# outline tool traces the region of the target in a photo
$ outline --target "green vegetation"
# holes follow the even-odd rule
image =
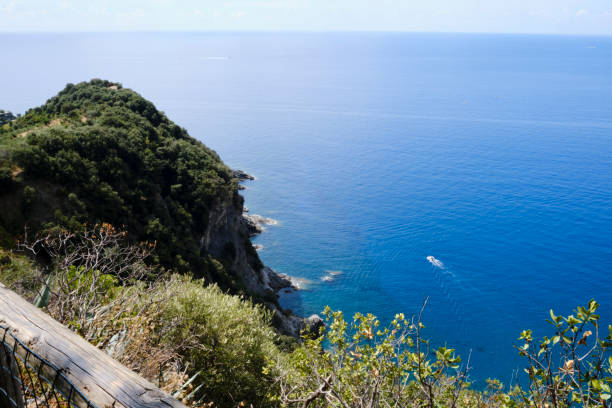
[[[157,242],[154,262],[182,273],[190,273],[234,290],[240,289],[240,283],[226,266],[231,264],[231,253],[216,262],[200,249],[200,239],[208,227],[210,213],[217,206],[227,203],[241,206],[243,200],[237,193],[237,184],[216,153],[188,135],[186,131],[170,121],[149,102],[136,93],[117,84],[101,80],[93,80],[87,83],[71,84],[42,106],[28,111],[21,117],[0,128],[0,205],[8,210],[0,213],[0,245],[10,247],[16,237],[24,233],[24,224],[35,232],[45,227],[60,225],[75,230],[84,223],[92,224],[105,222],[125,228],[133,242]],[[255,254],[251,259],[255,266],[261,265]]]
[[[612,326],[608,327],[605,334],[600,336],[596,302],[591,300],[586,307],[578,307],[571,316],[557,316],[550,312],[554,336],[535,342],[530,329],[522,332],[519,339],[525,343],[517,345],[519,355],[525,357],[524,377],[519,379],[524,388],[518,385],[506,390],[498,380],[487,380],[487,389],[480,391],[471,388],[468,370],[454,350],[446,347],[433,348],[421,333],[424,326],[419,316],[408,319],[402,314],[398,314],[388,327],[381,327],[381,322],[372,315],[356,314],[351,322],[346,322],[341,312],[326,310],[327,329],[320,338],[307,340],[292,354],[290,364],[280,376],[279,400],[289,406],[336,407],[555,407],[610,407],[612,376]],[[324,342],[330,343],[324,352]]]
[[[521,332],[517,351],[524,359],[524,375],[512,389],[490,379],[485,390],[472,388],[468,366],[450,347],[435,348],[423,337],[421,316],[409,318],[399,313],[386,327],[373,315],[357,314],[348,322],[340,311],[325,310],[326,324],[317,337],[306,336],[299,345],[271,329],[271,312],[251,299],[240,295],[241,283],[232,269],[237,249],[233,241],[221,242],[218,258],[203,250],[199,241],[209,226],[211,214],[220,208],[241,211],[242,201],[230,172],[215,153],[191,137],[136,93],[109,81],[96,80],[67,87],[46,104],[0,126],[0,281],[22,294],[78,334],[174,396],[195,407],[526,407],[611,407],[612,396],[612,326],[602,331],[595,300],[566,317],[550,312],[552,335],[537,341],[529,329]],[[247,238],[242,237],[245,247],[243,252],[256,272],[262,265]]]
[[[8,112],[0,109],[0,126],[2,126],[17,118],[10,112]]]
[[[269,393],[274,383],[272,375],[263,375],[266,364],[281,357],[278,345],[282,339],[270,325],[270,312],[261,305],[255,305],[247,298],[225,294],[217,285],[205,286],[204,281],[178,274],[160,273],[143,261],[150,255],[151,245],[130,245],[124,233],[107,224],[86,228],[76,233],[61,228],[46,232],[20,246],[25,253],[44,251],[49,258],[45,264],[34,264],[25,256],[5,251],[0,254],[0,280],[29,299],[46,292],[46,300],[40,303],[53,317],[98,347],[104,349],[120,362],[139,373],[166,391],[192,405],[204,405],[212,401],[218,406],[233,407],[245,400],[258,406],[267,406]],[[142,280],[151,273],[158,277],[154,280]]]
[[[16,254],[6,250],[0,249],[0,282],[16,290],[20,293],[26,295],[31,300],[40,286],[39,278],[33,263],[27,256]]]
[[[31,299],[44,288],[48,288],[46,307],[51,315],[163,389],[193,407],[235,407],[240,406],[283,407],[538,407],[609,407],[612,393],[612,325],[601,334],[596,301],[591,301],[567,317],[550,312],[552,336],[536,341],[530,329],[521,332],[516,349],[525,359],[524,372],[517,385],[509,389],[496,380],[488,380],[485,390],[472,388],[467,366],[451,347],[434,348],[422,334],[424,325],[419,316],[408,318],[400,313],[386,327],[373,315],[357,314],[348,322],[340,311],[325,310],[326,324],[317,337],[305,337],[302,343],[288,350],[281,347],[282,340],[270,326],[270,312],[247,299],[223,293],[216,285],[205,286],[203,281],[176,274],[162,274],[154,281],[142,281],[142,276],[154,271],[142,261],[148,256],[149,245],[133,246],[126,242],[126,234],[102,224],[76,234],[65,230],[55,230],[22,246],[28,251],[44,248],[51,258],[45,266],[40,266],[19,255],[5,251],[0,256],[0,279]]]
[[[157,322],[160,328],[162,344],[175,349],[177,354],[182,356],[182,361],[197,370],[200,374],[194,384],[203,384],[203,394],[220,406],[237,406],[242,400],[258,406],[263,406],[274,381],[270,374],[264,375],[264,368],[271,359],[280,357],[276,344],[278,337],[270,325],[270,313],[261,307],[255,306],[241,297],[224,295],[216,286],[203,287],[201,282],[175,276],[170,281],[166,289],[172,293],[163,307]]]

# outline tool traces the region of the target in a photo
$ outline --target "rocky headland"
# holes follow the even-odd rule
[[[70,84],[44,104],[15,119],[12,114],[2,111],[2,118],[12,122],[0,126],[0,209],[0,248],[12,248],[26,225],[33,236],[45,228],[79,228],[84,225],[106,224],[125,231],[127,241],[155,243],[155,255],[151,262],[163,269],[190,275],[209,284],[217,284],[225,293],[248,296],[256,303],[265,304],[274,314],[273,322],[281,333],[297,337],[301,330],[308,327],[309,320],[294,315],[280,306],[277,291],[293,288],[291,281],[263,265],[250,238],[276,221],[261,216],[245,214],[244,199],[239,192],[240,183],[255,178],[245,172],[229,169],[217,154],[171,121],[151,103],[135,92],[113,82],[96,79],[86,83]],[[25,134],[37,136],[25,138]]]

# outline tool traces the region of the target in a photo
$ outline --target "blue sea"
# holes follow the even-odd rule
[[[43,103],[67,84],[99,77],[121,82],[142,94],[193,135],[217,151],[227,164],[257,176],[243,193],[250,211],[280,221],[253,240],[264,247],[260,254],[265,263],[280,272],[310,280],[307,289],[281,297],[282,305],[304,315],[321,312],[326,304],[351,316],[356,311],[371,312],[388,322],[396,312],[415,313],[428,297],[424,318],[428,336],[434,344],[455,347],[465,360],[470,352],[476,385],[493,376],[509,383],[520,362],[513,347],[521,330],[532,327],[536,336],[549,335],[548,310],[563,314],[595,297],[601,304],[602,321],[612,323],[612,37],[379,33],[126,33],[118,34],[1,34],[2,60],[0,67],[0,108],[20,112]],[[445,267],[437,269],[425,257],[434,255]]]

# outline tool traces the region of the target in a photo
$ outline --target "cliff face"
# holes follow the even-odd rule
[[[228,248],[236,249],[231,256],[230,270],[239,280],[247,292],[262,300],[273,312],[273,322],[282,333],[295,337],[299,336],[301,330],[312,323],[304,319],[282,309],[277,302],[277,290],[292,286],[291,281],[286,277],[279,275],[270,268],[263,266],[249,238],[251,234],[247,220],[243,215],[244,209],[242,196],[236,194],[233,199],[218,203],[210,212],[208,225],[200,240],[202,250],[217,259],[221,259],[228,256]]]
[[[250,244],[248,233],[242,221],[242,197],[237,195],[231,200],[225,200],[215,205],[209,213],[208,224],[200,240],[201,250],[212,255],[216,259],[226,258],[230,261],[227,265],[237,276],[248,291],[262,297],[266,295],[266,290],[261,280],[259,271],[262,266],[256,253],[249,248]]]
[[[297,335],[304,320],[282,312],[277,301],[276,291],[292,284],[263,266],[249,239],[249,229],[243,218],[243,199],[239,194],[239,180],[245,177],[243,173],[232,172],[214,152],[171,121],[150,102],[119,84],[101,80],[69,86],[44,104],[0,128],[0,246],[9,247],[27,224],[31,233],[50,227],[77,229],[84,224],[109,223],[126,231],[131,241],[156,243],[154,262],[166,269],[192,274],[233,293],[243,293],[274,310],[276,325],[286,334]]]

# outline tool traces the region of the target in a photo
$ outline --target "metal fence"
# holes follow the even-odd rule
[[[42,358],[23,343],[6,327],[0,326],[0,408],[98,408],[85,397],[66,377],[57,367]]]

